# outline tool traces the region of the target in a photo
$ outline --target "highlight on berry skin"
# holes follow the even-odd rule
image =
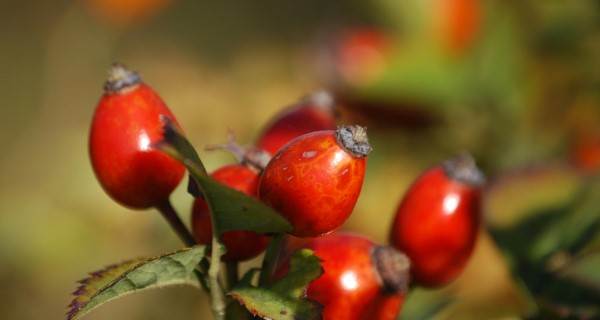
[[[451,282],[461,274],[469,260],[475,246],[481,222],[481,198],[485,177],[476,165],[474,160],[469,154],[461,154],[427,170],[416,179],[402,198],[397,208],[390,232],[391,244],[408,255],[412,262],[411,275],[416,285],[427,287],[441,287]]]
[[[395,320],[399,315],[410,285],[410,278],[409,271],[411,263],[409,258],[401,252],[389,246],[379,245],[362,235],[346,232],[336,232],[319,237],[302,239],[291,239],[283,246],[274,277],[282,277],[289,271],[290,265],[289,257],[290,253],[301,248],[311,249],[322,260],[323,275],[311,282],[306,291],[307,297],[320,303],[323,308],[322,315],[324,319],[362,319]]]
[[[110,68],[104,86],[104,92],[101,96],[92,119],[89,140],[89,154],[93,169],[98,181],[107,194],[117,202],[130,208],[141,209],[165,206],[171,193],[182,180],[185,170],[184,166],[160,151],[153,149],[153,145],[162,140],[162,118],[166,117],[178,126],[175,117],[155,90],[145,83],[137,73],[116,62]]]

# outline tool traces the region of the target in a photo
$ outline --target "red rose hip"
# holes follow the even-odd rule
[[[463,270],[474,248],[480,221],[480,206],[481,188],[485,179],[470,156],[463,155],[446,161],[426,171],[411,186],[398,207],[391,231],[391,243],[397,248],[407,254],[411,261],[411,274],[414,283],[427,287],[438,287],[446,284],[455,279]]]
[[[143,82],[138,74],[116,64],[110,69],[108,78],[104,87],[105,91],[96,108],[92,123],[89,140],[89,152],[95,175],[106,192],[116,201],[128,207],[140,209],[160,206],[167,201],[170,194],[183,178],[185,167],[165,154],[153,148],[153,144],[162,139],[163,123],[162,118],[166,117],[176,123],[174,116],[155,91]]]
[[[308,240],[302,247],[311,249],[322,261],[323,274],[318,278],[310,283],[307,289],[307,297],[320,303],[324,307],[322,315],[325,320],[334,319],[357,320],[392,320],[397,318],[408,288],[410,261],[405,255],[389,246],[378,246],[368,239],[361,236],[345,233],[335,233],[328,235]],[[290,263],[286,260],[281,263],[277,274],[284,275]]]
[[[319,131],[303,135],[293,140],[278,152],[269,163],[263,172],[259,185],[259,198],[283,215],[294,227],[292,234],[301,237],[317,236],[332,231],[340,226],[351,214],[361,190],[365,174],[366,158],[371,149],[366,134],[366,130],[359,126],[343,126],[335,130]]]
[[[256,256],[262,252],[266,247],[268,243],[268,237],[249,231],[227,231],[222,236],[222,240],[227,250],[221,260],[228,261],[240,261],[247,260]],[[211,175],[215,180],[229,187],[251,196],[256,196],[259,177],[256,171],[244,165],[239,164],[225,166],[215,171]],[[201,198],[196,198],[192,210],[192,229],[194,236],[199,243],[204,244],[210,244],[212,239],[212,228],[210,211],[205,201]]]
[[[323,130],[332,130],[336,128],[335,104],[333,96],[328,91],[317,91],[301,99],[300,101],[279,113],[267,126],[257,141],[256,146],[273,155],[282,147],[294,138],[307,133]]]

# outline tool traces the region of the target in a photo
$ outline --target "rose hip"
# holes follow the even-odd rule
[[[259,185],[259,196],[262,201],[271,206],[291,222],[294,228],[292,235],[304,237],[316,236],[330,232],[339,227],[350,215],[355,205],[361,190],[365,173],[367,155],[371,150],[365,129],[359,126],[343,126],[335,130],[318,131],[301,136],[293,140],[277,153],[264,170]]]
[[[165,154],[153,148],[154,144],[162,139],[163,118],[167,118],[177,125],[175,118],[166,105],[152,88],[142,82],[138,74],[116,63],[109,71],[109,76],[104,87],[104,93],[97,106],[92,123],[89,140],[89,152],[93,168],[97,178],[104,189],[114,200],[128,207],[142,209],[160,205],[167,201],[170,194],[180,182],[185,172],[185,167]]]
[[[470,156],[463,155],[446,161],[428,170],[419,177],[408,190],[398,207],[391,231],[391,244],[407,254],[411,261],[411,275],[415,283],[428,287],[436,287],[444,285],[453,280],[462,272],[473,250],[476,241],[480,219],[480,206],[481,188],[484,182],[484,177]]]
[[[408,288],[410,261],[405,255],[389,246],[380,246],[361,236],[347,233],[334,233],[321,237],[308,239],[298,248],[307,248],[313,250],[322,262],[323,274],[317,279],[311,282],[307,289],[307,298],[314,300],[323,305],[323,320],[335,319],[358,320],[362,319],[383,320],[391,320],[397,318]],[[283,276],[289,267],[289,260],[280,261],[277,272],[277,276]]]
[[[297,137],[310,132],[331,129],[335,129],[336,125],[335,106],[335,102],[333,97],[329,92],[323,91],[318,91],[301,99],[300,101],[279,113],[267,126],[257,141],[256,146],[273,155],[288,142]]]

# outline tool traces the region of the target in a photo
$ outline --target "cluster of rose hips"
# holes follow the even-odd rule
[[[318,92],[303,99],[277,116],[261,134],[254,147],[242,153],[240,163],[223,166],[212,173],[212,178],[229,187],[259,199],[277,211],[291,223],[293,230],[286,238],[272,278],[282,277],[286,272],[292,251],[309,247],[322,261],[323,275],[311,283],[306,292],[307,297],[322,304],[324,319],[396,319],[409,286],[439,287],[453,280],[461,273],[474,247],[480,217],[480,194],[484,178],[470,157],[464,155],[446,161],[424,172],[412,185],[400,203],[390,233],[390,246],[377,244],[360,235],[336,232],[352,212],[362,188],[368,155],[371,150],[364,127],[354,125],[336,126],[335,103],[331,96],[323,92]],[[165,117],[179,128],[174,116],[154,90],[143,82],[138,74],[115,64],[111,69],[93,119],[90,136],[89,152],[95,173],[105,191],[120,204],[136,209],[156,208],[163,213],[172,210],[168,197],[184,177],[185,166],[153,147],[163,138],[163,126]],[[269,242],[268,236],[241,230],[225,232],[221,239],[226,248],[222,261],[237,262],[252,258],[264,251]],[[209,207],[200,196],[192,206],[192,236],[182,236],[186,244],[210,244],[212,234]],[[171,217],[169,222],[179,231],[187,231],[185,225]],[[266,156],[268,161],[258,161]]]

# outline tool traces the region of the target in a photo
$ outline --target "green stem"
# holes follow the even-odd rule
[[[224,296],[222,290],[221,285],[218,278],[220,269],[221,245],[218,240],[218,236],[214,233],[212,238],[211,253],[211,257],[210,266],[208,271],[209,279],[211,301],[211,305],[213,316],[215,320],[221,320],[225,319],[225,305]]]
[[[276,234],[271,240],[264,257],[260,275],[259,280],[259,285],[262,286],[267,285],[274,271],[275,266],[281,252],[280,248],[283,242],[284,238],[284,234]]]
[[[167,220],[169,224],[174,230],[185,244],[190,247],[196,245],[196,242],[192,235],[188,230],[179,217],[179,216],[168,199],[161,204],[156,206],[156,209],[161,212],[162,216]],[[199,280],[202,287],[205,291],[208,291],[207,286],[205,282],[203,273],[205,273],[207,268],[202,266],[204,259],[200,266],[203,271],[195,270],[195,273]]]
[[[194,238],[185,225],[181,220],[178,215],[176,211],[173,207],[169,199],[168,199],[156,206],[156,208],[162,215],[167,221],[171,227],[177,234],[184,243],[188,246],[193,246],[197,243]]]
[[[226,262],[227,281],[227,285],[229,289],[232,289],[237,283],[239,279],[239,263],[234,261],[233,261]]]

